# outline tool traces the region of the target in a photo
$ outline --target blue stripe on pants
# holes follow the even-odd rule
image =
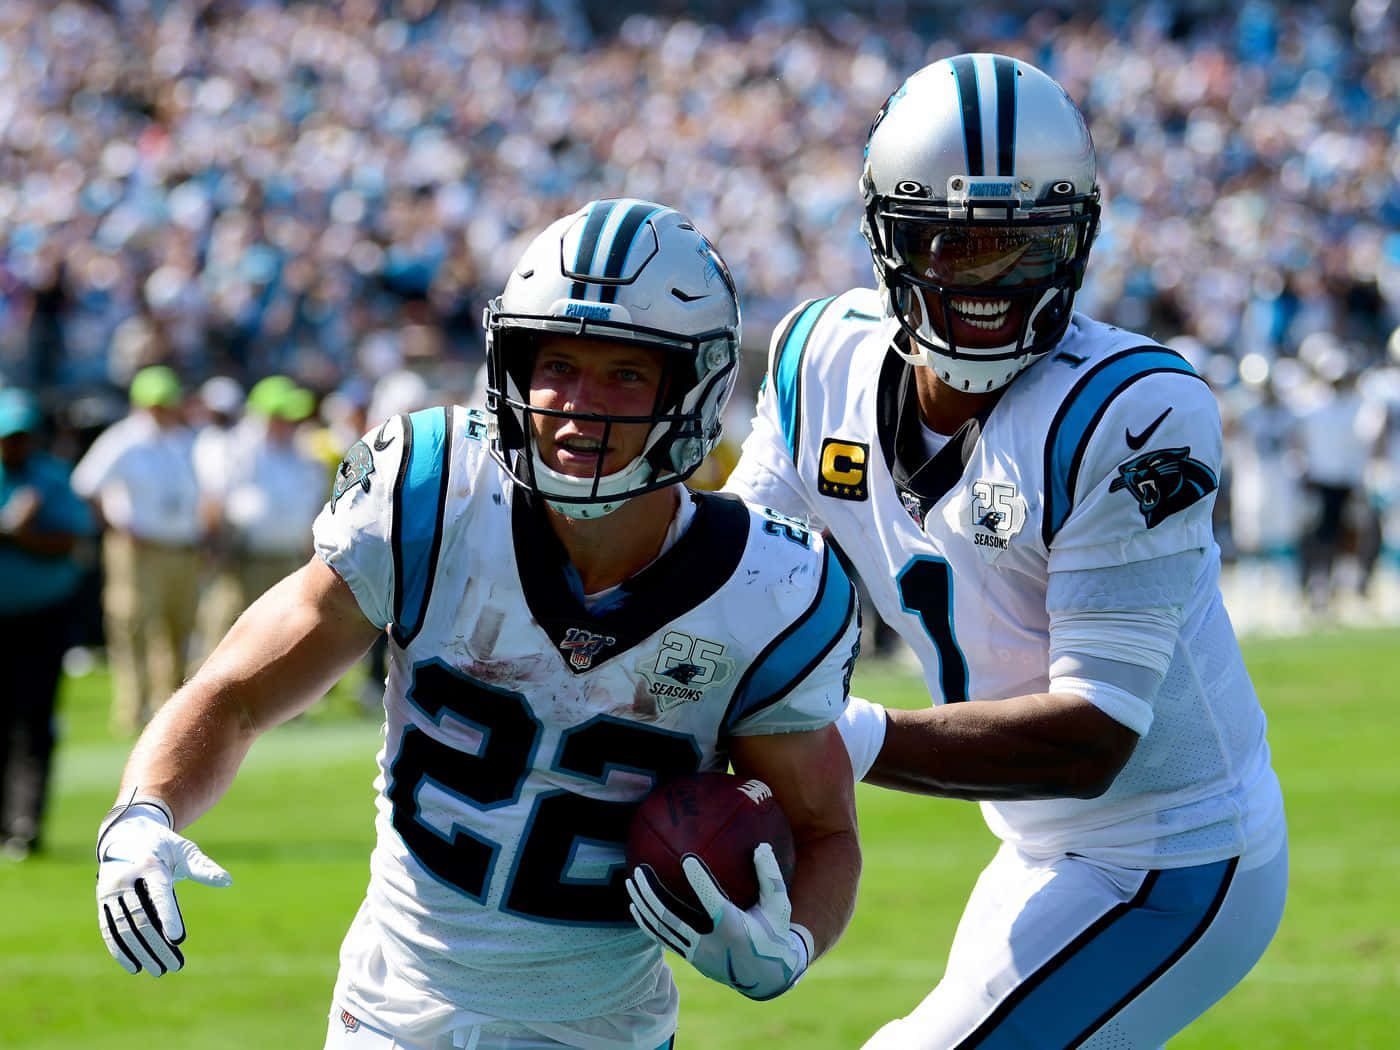
[[[1202,866],[1150,872],[1134,899],[1112,909],[1024,981],[973,1034],[959,1044],[958,1050],[1022,1050],[1026,1047],[1075,1047],[1174,964],[1198,940],[1215,917],[1239,863],[1237,858]]]

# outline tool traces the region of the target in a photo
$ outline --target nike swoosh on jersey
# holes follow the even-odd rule
[[[389,420],[385,420],[381,426],[373,442],[373,447],[375,451],[382,451],[391,445],[395,437],[391,436],[386,440],[384,436]]]
[[[1129,429],[1125,427],[1125,442],[1132,451],[1140,450],[1162,422],[1173,409],[1169,406],[1156,419],[1137,435],[1133,435]]]

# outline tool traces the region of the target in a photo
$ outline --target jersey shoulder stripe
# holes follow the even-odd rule
[[[787,326],[774,341],[770,372],[784,436],[789,452],[795,464],[797,460],[801,421],[802,361],[805,349],[817,322],[836,297],[832,296],[810,301],[792,312]]]
[[[737,686],[723,721],[726,730],[751,714],[781,700],[817,666],[846,634],[853,617],[857,615],[857,600],[854,586],[833,549],[826,547],[821,576],[815,597],[807,609],[756,657]]]
[[[1079,472],[1088,445],[1100,420],[1116,397],[1139,380],[1158,373],[1175,373],[1200,378],[1190,364],[1178,354],[1161,346],[1146,345],[1117,352],[1097,363],[1078,380],[1058,408],[1050,425],[1045,446],[1044,482],[1045,494],[1042,522],[1042,538],[1047,548],[1070,514]]]
[[[404,445],[393,495],[393,520],[391,538],[395,578],[393,636],[399,647],[405,647],[415,638],[425,621],[443,535],[453,431],[453,407],[447,406],[417,411],[402,419]]]

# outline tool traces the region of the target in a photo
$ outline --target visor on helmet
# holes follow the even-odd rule
[[[893,254],[913,282],[932,286],[965,289],[1008,290],[1045,285],[1076,258],[1079,238],[1073,223],[1038,226],[952,225],[900,222],[892,230]]]

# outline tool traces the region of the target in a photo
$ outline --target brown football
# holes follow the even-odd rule
[[[710,772],[680,777],[663,783],[642,801],[631,822],[626,849],[629,871],[637,865],[649,865],[672,910],[703,933],[710,928],[680,864],[688,854],[698,857],[730,900],[744,910],[757,903],[759,894],[753,854],[758,843],[770,842],[785,880],[790,883],[795,866],[795,849],[791,826],[769,787],[761,781],[728,773]]]

